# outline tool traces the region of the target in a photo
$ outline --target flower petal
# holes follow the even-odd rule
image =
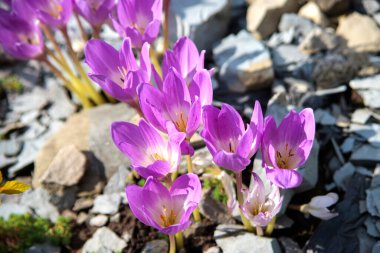
[[[302,175],[296,171],[295,170],[287,169],[283,169],[275,168],[271,169],[267,167],[266,168],[266,173],[268,180],[269,180],[274,184],[283,189],[288,189],[298,187],[302,182]]]
[[[226,169],[227,169],[231,170],[235,172],[239,172],[243,170],[250,164],[250,160],[239,156],[239,155],[233,153],[229,153],[225,151],[221,151],[217,152],[213,159],[216,164]]]

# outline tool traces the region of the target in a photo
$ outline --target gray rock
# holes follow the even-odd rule
[[[244,227],[240,225],[236,225],[220,224],[216,229],[214,233],[214,237],[218,246],[222,249],[224,253],[259,253],[263,252],[272,253],[280,253],[281,249],[276,239],[272,238],[258,237],[251,233],[245,232]]]
[[[349,10],[350,5],[350,1],[342,0],[315,0],[316,3],[324,13],[330,16],[335,16],[340,15],[344,13]]]
[[[291,44],[295,37],[295,30],[293,29],[289,29],[289,30],[284,32],[278,33],[274,33],[267,42],[267,46],[273,48],[277,47],[282,44]]]
[[[59,151],[48,168],[42,176],[40,180],[44,184],[56,184],[64,186],[72,186],[77,184],[84,174],[86,169],[86,159],[85,155],[78,150],[74,145],[70,145],[63,148]]]
[[[49,91],[50,96],[54,98],[54,102],[50,107],[49,106],[48,113],[52,119],[57,120],[65,119],[67,118],[74,113],[76,109],[75,105],[71,102],[65,90],[57,81],[57,79],[53,78],[48,78],[46,81],[46,85]]]
[[[378,186],[377,188],[371,189],[369,189],[366,191],[367,195],[366,202],[367,200],[367,209],[369,213],[373,216],[375,216],[380,217],[380,200],[378,197],[380,193],[380,189]]]
[[[2,154],[0,154],[0,168],[4,168],[16,163],[17,161],[17,157],[13,157],[11,158],[7,157]]]
[[[298,2],[294,0],[279,0],[271,1],[261,0],[257,0],[252,2],[248,9],[247,14],[247,29],[254,34],[257,38],[262,39],[266,37],[275,32],[280,21],[281,17],[284,13],[295,12],[298,8]]]
[[[12,177],[18,172],[25,168],[27,166],[33,163],[38,151],[38,149],[32,142],[28,141],[26,141],[20,154],[17,159],[17,162],[8,169],[8,174],[11,178]]]
[[[335,34],[334,31],[329,29],[325,30],[319,28],[315,28],[309,32],[299,46],[300,50],[305,53],[308,54],[314,54],[329,50],[333,50],[334,49],[338,46],[340,42],[338,38]]]
[[[105,214],[112,215],[116,213],[118,211],[120,203],[120,194],[118,193],[111,193],[113,194],[109,194],[99,195],[95,198],[93,207],[90,212],[93,213]]]
[[[93,217],[89,220],[89,225],[92,226],[101,227],[105,225],[108,221],[108,217],[105,215],[99,214],[101,215],[97,215]]]
[[[380,148],[376,148],[371,145],[369,145],[365,144],[352,153],[350,160],[354,163],[360,165],[365,165],[379,163],[380,161]]]
[[[123,193],[125,192],[126,182],[127,177],[131,172],[132,171],[128,168],[124,166],[120,166],[118,170],[109,180],[103,191],[104,193],[105,194],[118,193],[122,192]]]
[[[61,248],[60,247],[51,245],[47,243],[43,244],[36,244],[26,250],[26,253],[59,253],[61,252]]]
[[[29,60],[15,66],[13,70],[13,73],[22,84],[25,89],[25,90],[29,90],[33,89],[33,91],[36,87],[36,85],[41,84],[41,75],[42,65],[39,61],[35,60]],[[32,109],[33,107],[33,103],[29,103],[32,105]]]
[[[380,241],[376,242],[373,246],[371,253],[379,253],[380,251],[380,242],[378,242]]]
[[[93,206],[94,200],[91,198],[81,198],[77,199],[72,210],[76,212],[91,208]]]
[[[16,97],[13,101],[10,101],[10,108],[14,111],[18,113],[24,113],[26,112],[40,110],[46,106],[49,102],[49,97],[46,91],[38,87],[35,87],[30,93],[26,93]]]
[[[203,252],[205,253],[221,253],[221,249],[219,247],[215,246],[209,248],[205,251]]]
[[[336,33],[348,41],[347,42],[348,47],[358,52],[376,53],[380,51],[380,46],[378,42],[380,39],[380,29],[376,23],[371,17],[355,12],[339,20],[339,24]]]
[[[118,170],[121,165],[129,166],[130,162],[128,158],[121,152],[117,148],[113,142],[110,133],[110,127],[112,122],[121,120],[130,119],[136,115],[135,111],[129,108],[125,104],[121,103],[116,105],[106,105],[100,106],[88,111],[90,129],[89,130],[89,148],[94,154],[102,163],[104,167],[106,177],[109,178]]]
[[[318,170],[319,166],[318,165],[319,145],[316,139],[314,141],[310,154],[306,163],[299,168],[298,171],[303,177],[303,180],[300,186],[294,189],[296,193],[298,193],[306,191],[313,189],[316,185],[318,181]]]
[[[368,235],[364,229],[363,227],[359,228],[357,232],[357,236],[359,243],[359,253],[370,253],[376,241],[375,239]]]
[[[15,214],[20,215],[27,214],[31,214],[32,212],[30,208],[26,206],[20,204],[12,203],[2,203],[0,206],[0,217],[6,220],[8,219],[10,215]]]
[[[372,145],[375,147],[380,148],[380,125],[378,124],[371,124],[363,125],[355,124],[351,124],[350,127],[349,131],[358,135],[362,137]]]
[[[369,216],[368,216],[364,223],[366,227],[367,231],[367,232],[370,236],[379,238],[380,236],[380,231],[377,229],[376,224],[377,219],[373,217]]]
[[[280,237],[279,240],[284,250],[284,253],[301,253],[302,251],[300,247],[297,242],[296,242],[292,239],[288,237]]]
[[[314,111],[314,115],[316,123],[318,123],[322,125],[335,125],[336,123],[336,119],[332,114],[325,110],[321,109],[318,109]]]
[[[340,169],[335,172],[333,177],[334,179],[334,181],[337,185],[339,187],[345,191],[346,191],[349,181],[355,172],[355,167],[350,163],[345,163]]]
[[[187,36],[194,41],[198,48],[208,50],[212,48],[213,43],[221,39],[226,34],[230,15],[229,16],[230,6],[228,0],[187,0],[183,1],[174,1],[170,3],[169,24],[170,29],[169,32],[170,39],[173,43],[179,38],[183,36]]]
[[[28,129],[26,131],[22,136],[23,141],[24,140],[28,140],[32,141],[46,133],[48,129],[48,127],[44,125],[37,121],[35,121],[28,125]]]
[[[372,114],[372,113],[369,109],[365,108],[360,108],[355,110],[352,115],[351,120],[353,123],[364,124],[368,121]]]
[[[274,77],[271,58],[269,52],[262,43],[253,38],[254,37],[247,32],[243,30],[236,35],[231,35],[223,39],[220,44],[213,49],[214,58],[219,69],[220,81],[227,85],[231,91],[242,92],[248,89],[257,89],[270,86]]]
[[[375,75],[375,76],[363,78],[364,79],[357,79],[351,80],[349,84],[352,89],[356,90],[363,99],[364,104],[369,107],[372,108],[380,108],[380,102],[377,98],[379,97],[380,93],[380,87],[377,85],[380,81],[380,75]]]
[[[345,139],[341,146],[341,149],[344,154],[352,152],[352,151],[354,147],[355,142],[355,138],[349,137]]]
[[[372,178],[370,187],[373,188],[380,187],[380,165],[378,164],[375,169],[373,173],[373,178]]]
[[[49,193],[44,189],[42,188],[37,188],[37,189],[26,191],[28,192],[23,193],[22,197],[20,201],[20,204],[27,206],[33,209],[38,216],[50,219],[52,222],[56,222],[57,219],[59,215],[57,208],[53,205],[51,204],[50,199]]]
[[[11,139],[9,140],[0,140],[0,154],[7,156],[15,156],[19,154],[22,148],[22,144],[24,144],[20,141],[15,139]]]
[[[219,224],[222,223],[235,223],[233,218],[229,215],[226,206],[215,200],[212,196],[212,191],[209,190],[204,194],[199,205],[199,209],[202,215],[206,217],[212,221]]]
[[[295,31],[296,37],[303,36],[301,37],[306,37],[313,29],[317,27],[314,23],[307,19],[297,15],[298,14],[290,13],[285,13],[281,18],[278,28],[280,32],[284,32],[289,30],[292,29]]]
[[[40,114],[39,110],[34,110],[32,111],[26,112],[22,114],[20,118],[20,122],[23,124],[28,124],[36,120],[40,115]]]
[[[89,240],[87,240],[82,249],[82,253],[100,253],[121,251],[127,246],[126,242],[119,238],[113,231],[106,227],[102,227],[102,228],[97,229],[95,233],[93,235]]]
[[[142,253],[157,253],[168,252],[169,248],[168,243],[164,240],[155,240],[148,242],[144,247],[141,252]]]
[[[356,10],[362,13],[372,15],[380,11],[380,4],[378,1],[374,0],[354,0],[353,3],[355,10]]]

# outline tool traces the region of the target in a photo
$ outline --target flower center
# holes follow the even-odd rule
[[[276,153],[276,162],[279,167],[283,169],[287,169],[292,167],[291,164],[292,157],[295,155],[292,150],[286,142],[285,147],[285,149],[281,151],[277,150]]]
[[[120,80],[122,83],[123,84],[124,84],[125,76],[127,75],[128,71],[128,70],[121,66],[122,67],[118,67],[118,70],[120,74]]]
[[[157,153],[154,153],[152,156],[154,160],[159,161],[165,161],[165,160],[162,156]]]
[[[166,206],[163,206],[163,210],[160,216],[161,225],[164,227],[167,227],[176,224],[176,220],[177,216],[172,209],[169,211]]]
[[[25,34],[19,34],[19,36],[18,36],[21,42],[27,44],[34,45],[38,45],[39,43],[39,39],[37,35],[35,34],[33,34],[29,36]]]
[[[181,132],[186,132],[187,120],[187,119],[185,120],[182,111],[179,115],[179,116],[175,122],[176,128]],[[177,112],[176,115],[178,115]]]

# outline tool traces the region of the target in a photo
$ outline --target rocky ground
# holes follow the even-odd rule
[[[170,27],[172,41],[185,34],[193,39],[200,49],[207,49],[207,62],[209,67],[216,67],[213,80],[215,105],[225,102],[232,104],[247,118],[251,115],[254,100],[258,99],[266,108],[266,113],[274,114],[278,121],[292,108],[313,107],[317,124],[316,141],[307,164],[299,170],[304,174],[304,181],[300,188],[284,192],[284,206],[271,238],[263,238],[244,232],[235,213],[228,214],[225,206],[216,200],[209,191],[205,193],[200,209],[205,218],[201,224],[193,224],[185,233],[187,252],[257,252],[380,252],[380,11],[380,2],[375,0],[316,0],[312,1],[282,0],[251,0],[247,3],[243,0],[191,0],[187,1],[172,1]],[[56,222],[59,216],[71,217],[72,240],[68,245],[36,244],[27,252],[165,252],[168,248],[167,238],[138,222],[129,209],[124,191],[126,178],[132,178],[129,162],[114,146],[109,134],[110,123],[117,120],[137,122],[138,118],[135,111],[123,104],[105,105],[85,111],[78,112],[77,102],[59,85],[54,77],[36,62],[21,63],[2,57],[0,70],[0,168],[3,174],[31,184],[34,188],[19,196],[1,196],[0,215],[5,220],[13,213],[23,214],[28,213]],[[289,204],[294,205],[307,203],[312,197],[332,191],[339,193],[340,199],[335,208],[340,216],[328,221],[322,221],[285,208]],[[202,142],[195,140],[194,144],[197,148],[194,160],[196,172],[202,174],[205,169],[213,166],[210,156]],[[102,37],[117,47],[121,41],[108,27],[102,31]],[[261,163],[259,153],[250,167],[259,171]],[[75,27],[70,27],[71,35],[79,37]],[[17,88],[19,84],[23,87],[22,92]],[[245,176],[249,179],[249,170]]]

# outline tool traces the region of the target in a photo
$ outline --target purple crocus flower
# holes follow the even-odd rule
[[[277,214],[280,210],[282,205],[282,198],[278,187],[272,184],[271,184],[268,192],[266,192],[263,182],[257,174],[253,172],[249,191],[243,191],[244,199],[244,203],[240,207],[244,215],[251,221],[252,225],[262,227],[267,225]]]
[[[313,143],[315,131],[315,122],[312,109],[308,108],[298,113],[293,110],[289,112],[287,116],[283,120],[277,128],[274,118],[271,116],[266,117],[262,143],[263,165],[266,168],[267,178],[272,182],[281,188],[293,188],[299,186],[302,181],[302,175],[295,170],[305,163],[310,153]]]
[[[184,80],[174,68],[170,68],[164,81],[162,89],[158,89],[149,84],[143,84],[139,86],[139,91],[140,105],[143,113],[147,120],[156,128],[163,132],[169,133],[172,131],[176,131],[186,133],[186,139],[182,144],[182,153],[193,155],[194,150],[188,142],[200,125],[201,111],[201,103],[198,97],[191,98],[188,88]],[[174,123],[168,125],[168,121]]]
[[[5,52],[15,58],[23,60],[31,59],[39,57],[44,51],[44,44],[43,37],[41,31],[38,26],[38,21],[33,19],[27,21],[24,17],[20,16],[15,13],[11,13],[0,9],[0,42]]]
[[[141,119],[138,126],[127,122],[114,122],[111,127],[111,132],[114,143],[132,162],[132,168],[136,170],[142,177],[147,178],[150,176],[160,179],[164,178],[169,173],[176,172],[179,165],[181,154],[180,145],[185,138],[185,134],[181,133],[171,133],[168,138],[168,140],[166,140],[151,126],[143,119]]]
[[[71,0],[32,0],[34,1],[26,0],[28,1],[23,0],[25,4],[29,4],[34,10],[37,17],[40,21],[47,25],[59,28],[61,28],[65,26],[69,20],[72,14],[73,5]]]
[[[74,10],[78,13],[85,19],[93,26],[96,27],[100,27],[109,17],[110,12],[112,11],[115,6],[115,0],[74,0]]]
[[[249,165],[251,157],[256,153],[260,145],[263,128],[263,117],[260,103],[256,101],[250,123],[245,127],[242,119],[236,110],[231,106],[227,104],[223,104],[221,110],[212,106],[207,106],[203,107],[203,120],[204,128],[200,134],[203,138],[209,150],[213,157],[214,162],[221,167],[237,172],[244,170]]]
[[[100,85],[104,91],[119,101],[126,102],[140,112],[139,100],[137,94],[137,86],[141,83],[146,83],[150,82],[151,70],[151,65],[149,55],[149,51],[150,45],[146,42],[141,50],[140,67],[137,63],[133,54],[131,41],[129,38],[125,38],[120,51],[119,52],[110,45],[101,40],[91,40],[86,44],[85,51],[85,60],[91,69],[92,71],[89,76],[92,80]]]
[[[150,44],[156,39],[159,34],[161,22],[162,14],[162,0],[119,0],[116,10],[118,16],[112,18],[114,29],[123,37],[130,37],[132,41],[133,47],[141,48],[144,43],[147,42]]]
[[[129,205],[133,213],[140,221],[146,225],[151,226],[159,230],[159,232],[170,235],[177,233],[187,228],[192,223],[189,219],[191,214],[198,205],[201,197],[201,184],[197,175],[190,173],[178,177],[168,189],[160,182],[156,179],[152,177],[148,178],[144,186],[140,187],[136,185],[128,185],[126,188],[126,192]]]

